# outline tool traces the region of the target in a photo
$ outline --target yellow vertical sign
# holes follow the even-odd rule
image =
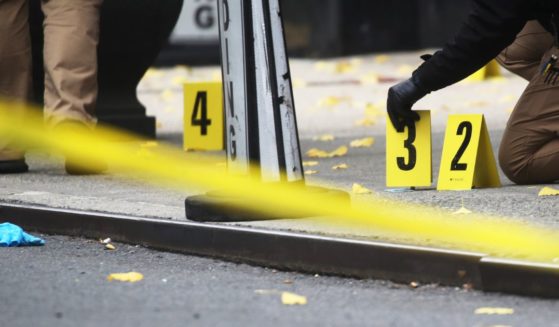
[[[188,83],[184,85],[184,134],[183,145],[185,150],[220,150],[224,149],[224,122],[222,84],[219,82],[201,83]]]
[[[431,122],[430,111],[417,111],[421,119],[417,122],[409,124],[402,132],[398,132],[387,118],[386,141],[386,181],[387,187],[428,187],[432,185],[432,155],[431,132]]]
[[[440,170],[437,187],[438,190],[469,190],[475,187],[479,188],[488,187],[498,187],[501,185],[491,144],[483,114],[471,114],[469,115],[450,115],[448,120],[444,143]]]

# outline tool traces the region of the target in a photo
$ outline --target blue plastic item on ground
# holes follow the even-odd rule
[[[5,247],[28,246],[40,246],[45,244],[44,240],[31,235],[23,231],[23,229],[16,225],[9,223],[0,224],[0,247]]]

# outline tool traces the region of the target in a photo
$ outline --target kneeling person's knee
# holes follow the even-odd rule
[[[534,182],[526,168],[526,163],[529,159],[529,156],[525,155],[523,156],[519,155],[513,156],[511,153],[511,149],[505,146],[501,145],[499,152],[499,164],[501,169],[507,178],[513,182],[520,185],[532,184]]]

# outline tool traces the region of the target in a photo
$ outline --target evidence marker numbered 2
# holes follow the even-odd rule
[[[218,82],[210,82],[206,83],[197,82],[193,83],[186,83],[184,86],[184,136],[183,145],[185,150],[201,150],[216,151],[223,150],[224,146],[224,127],[223,98],[222,83]]]
[[[398,132],[387,118],[386,131],[386,183],[388,188],[423,187],[428,187],[432,186],[432,154],[431,131],[431,120],[430,111],[424,110],[420,111],[416,111],[420,116],[419,122],[410,122],[402,132]]]
[[[482,114],[461,114],[459,115],[450,115],[447,123],[441,163],[438,181],[437,190],[469,190],[473,188],[498,187],[501,185],[489,136],[484,117]]]

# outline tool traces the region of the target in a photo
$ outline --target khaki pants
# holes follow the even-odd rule
[[[99,16],[102,0],[42,0],[42,10],[45,16],[44,26],[45,114],[47,126],[52,127],[65,120],[73,120],[83,122],[88,125],[95,125],[94,112],[97,95],[97,47],[99,36]],[[31,46],[28,22],[28,0],[0,0],[0,97],[21,103],[28,100],[31,92]],[[0,134],[0,160],[21,159],[24,153],[13,146],[9,136]],[[14,114],[24,126],[24,113],[23,106],[13,105]]]
[[[555,48],[552,35],[548,32],[536,21],[532,21],[527,24],[514,43],[504,50],[497,59],[505,68],[528,80],[529,84],[519,100],[508,122],[501,144],[499,152],[499,160],[502,169],[509,179],[516,183],[521,184],[551,183],[559,180],[559,82],[554,85],[545,83],[545,77],[541,72],[541,68],[549,59],[552,54],[559,55],[559,49]]]

